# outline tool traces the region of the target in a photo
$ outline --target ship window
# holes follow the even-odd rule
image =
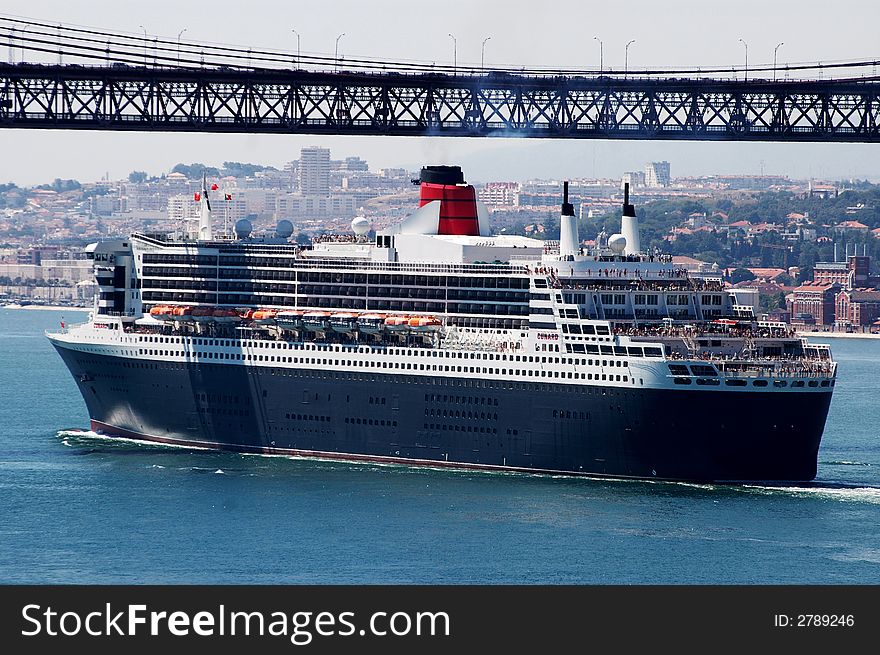
[[[762,387],[766,387],[768,383],[767,380],[759,379],[755,379],[757,380],[753,380],[753,386]]]

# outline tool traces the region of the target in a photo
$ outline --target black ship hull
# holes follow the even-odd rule
[[[56,346],[79,386],[91,417],[92,429],[102,434],[187,446],[253,453],[309,456],[355,461],[390,462],[412,465],[690,481],[811,480],[816,476],[818,450],[832,391],[739,392],[641,389],[316,370],[302,370],[223,364],[169,363],[100,355]]]

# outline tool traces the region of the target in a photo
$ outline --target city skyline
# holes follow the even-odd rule
[[[199,163],[212,168],[221,168],[224,162],[238,161],[282,170],[288,164],[299,160],[301,150],[326,147],[334,161],[363,157],[371,171],[402,168],[414,172],[427,165],[457,165],[462,167],[469,182],[482,183],[501,181],[524,182],[536,180],[583,179],[609,180],[621,178],[630,171],[643,169],[650,162],[669,161],[673,166],[672,179],[723,176],[783,176],[795,180],[839,181],[866,180],[875,183],[880,182],[880,172],[848,162],[835,166],[827,161],[804,161],[795,151],[815,144],[782,144],[792,150],[792,166],[780,165],[779,158],[768,157],[749,162],[742,168],[706,153],[695,152],[694,147],[709,145],[751,147],[776,144],[735,144],[658,143],[662,148],[648,148],[642,157],[642,148],[631,149],[632,142],[603,141],[580,143],[584,148],[583,153],[551,148],[559,142],[541,143],[529,142],[506,147],[449,154],[456,149],[433,144],[427,151],[441,154],[407,162],[398,162],[391,156],[380,159],[379,165],[355,148],[346,149],[338,145],[313,143],[305,140],[303,145],[290,152],[287,157],[270,161],[260,157],[260,151],[250,148],[226,154],[209,149],[183,149],[175,156],[157,156],[145,164],[145,159],[134,157],[125,165],[104,169],[99,166],[59,166],[53,163],[35,171],[33,176],[14,175],[0,181],[29,189],[58,179],[70,179],[85,183],[107,180],[124,180],[131,172],[142,171],[152,178],[169,174],[176,165]],[[687,147],[677,157],[673,154],[683,145]],[[518,152],[523,157],[510,159],[511,152]],[[363,137],[336,137],[340,141]],[[832,150],[840,146],[819,144]],[[180,137],[209,135],[169,135]]]
[[[532,65],[637,70],[647,67],[743,65],[743,42],[748,43],[750,65],[770,64],[777,54],[779,66],[794,62],[874,58],[877,42],[871,30],[880,8],[866,0],[845,3],[847,12],[864,18],[839,28],[817,20],[798,3],[788,0],[769,6],[753,1],[713,8],[711,15],[702,16],[690,1],[672,0],[660,6],[640,0],[628,4],[625,14],[615,7],[560,1],[553,12],[535,11],[527,5],[488,1],[477,5],[450,0],[425,29],[422,15],[390,0],[366,4],[341,0],[330,13],[314,2],[266,2],[255,12],[225,2],[180,4],[159,0],[148,5],[102,1],[70,4],[51,0],[10,0],[3,6],[6,15],[174,38],[185,28],[187,40],[247,45],[311,54],[338,54],[342,57],[365,56],[463,65],[508,66]],[[679,175],[774,173],[800,178],[879,179],[867,145],[633,141],[543,141],[418,137],[318,137],[310,135],[231,135],[3,130],[4,148],[22,156],[0,160],[0,181],[32,186],[56,178],[98,179],[105,174],[118,178],[137,168],[158,175],[178,161],[250,161],[280,166],[306,145],[329,147],[340,157],[363,156],[374,168],[397,167],[416,168],[428,164],[460,164],[472,179],[526,179],[532,177],[613,177],[644,161],[674,160]],[[22,56],[2,43],[4,60]],[[688,20],[666,21],[674,14],[687,15]]]

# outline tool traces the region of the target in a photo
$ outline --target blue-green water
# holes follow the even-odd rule
[[[58,434],[66,428],[88,429],[86,409],[68,372],[42,334],[59,323],[59,312],[0,310],[0,583],[880,583],[880,406],[876,376],[880,366],[880,341],[833,340],[841,371],[820,453],[819,477],[813,486],[782,488],[628,482],[432,471],[394,467],[361,466],[150,447]],[[65,311],[66,320],[82,318]]]

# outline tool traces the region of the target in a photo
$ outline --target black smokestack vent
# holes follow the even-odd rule
[[[569,182],[564,180],[563,187],[563,200],[561,214],[565,216],[574,216],[574,212],[573,205],[569,201],[569,196],[568,192]]]
[[[465,182],[462,170],[459,166],[441,166],[426,166],[421,169],[420,176],[420,182],[425,183],[444,185],[449,185],[464,184]]]
[[[631,217],[635,217],[636,215],[635,209],[633,205],[629,204],[629,183],[624,183],[624,197],[623,212],[623,216]]]

